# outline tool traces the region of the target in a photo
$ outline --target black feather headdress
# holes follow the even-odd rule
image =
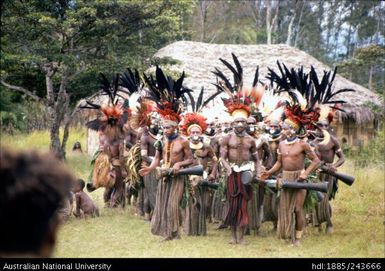
[[[296,127],[307,126],[311,129],[313,124],[319,120],[322,109],[328,108],[336,110],[341,110],[336,104],[340,103],[341,104],[346,102],[342,100],[330,101],[335,95],[343,92],[354,91],[350,89],[344,89],[334,92],[332,90],[332,84],[336,73],[335,69],[331,77],[331,71],[328,72],[324,71],[323,77],[320,82],[313,66],[309,74],[303,73],[303,66],[296,70],[294,68],[288,69],[285,64],[280,64],[277,60],[277,64],[280,72],[280,75],[268,67],[269,72],[267,77],[271,82],[276,84],[275,94],[286,93],[291,98],[291,102],[286,107],[285,112],[286,118],[296,124]],[[325,106],[332,104],[335,106]]]
[[[196,101],[190,92],[187,93],[190,99],[190,103],[191,111],[186,113],[184,116],[183,121],[181,128],[182,132],[188,135],[190,130],[192,126],[198,127],[202,132],[206,130],[207,129],[207,125],[206,118],[201,114],[203,109],[216,97],[221,93],[222,93],[222,90],[219,90],[205,100],[203,99],[204,95],[204,88],[202,87],[197,100]]]
[[[193,90],[183,87],[183,81],[185,76],[184,71],[180,78],[175,81],[172,77],[165,75],[161,68],[156,65],[156,70],[155,79],[151,74],[149,78],[144,73],[144,79],[148,87],[148,91],[145,98],[153,101],[156,105],[156,110],[162,117],[164,119],[179,123],[181,119],[180,113],[182,113],[184,106],[188,105],[188,100],[186,95]]]
[[[130,110],[128,104],[128,99],[123,97],[123,93],[129,96],[135,91],[131,88],[124,89],[121,87],[120,80],[123,76],[117,73],[110,82],[104,74],[100,73],[100,82],[102,91],[101,96],[108,96],[108,103],[105,105],[101,105],[93,103],[87,100],[85,105],[79,108],[86,109],[90,109],[99,110],[102,114],[102,116],[94,120],[90,121],[85,125],[92,130],[100,131],[98,130],[104,131],[107,126],[116,126],[122,128],[124,124],[127,120],[130,114]]]
[[[233,83],[226,77],[222,71],[217,68],[213,72],[217,77],[217,83],[213,85],[215,85],[219,91],[224,92],[230,97],[227,99],[222,98],[222,100],[227,109],[228,113],[234,116],[240,114],[240,116],[248,117],[251,111],[250,106],[253,104],[255,108],[258,107],[264,92],[264,88],[257,88],[259,73],[259,67],[257,66],[254,76],[252,87],[250,89],[244,88],[243,75],[243,69],[237,57],[232,53],[232,56],[235,66],[232,65],[227,61],[221,58],[220,57],[220,61],[232,72],[233,76]]]

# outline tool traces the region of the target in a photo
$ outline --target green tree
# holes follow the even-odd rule
[[[110,73],[123,70],[127,66],[144,64],[144,60],[159,48],[168,42],[180,38],[181,11],[188,11],[191,5],[191,1],[159,1],[113,1],[101,0],[97,1],[45,0],[33,0],[31,1],[2,1],[1,24],[1,84],[10,90],[19,92],[31,99],[43,104],[48,114],[50,133],[50,149],[60,158],[65,158],[65,150],[68,137],[68,128],[80,99],[95,91],[99,85],[95,79],[99,71]],[[64,133],[63,138],[59,139],[59,128],[64,124]],[[22,76],[21,69],[26,71],[27,78]],[[71,109],[75,104],[75,110]]]

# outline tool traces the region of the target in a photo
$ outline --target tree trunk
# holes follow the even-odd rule
[[[347,50],[346,59],[349,59],[351,57],[352,51],[351,46],[352,34],[353,30],[352,28],[352,24],[350,23],[349,25],[347,39]],[[350,16],[352,16],[353,12],[354,5],[353,2],[350,5]]]
[[[279,14],[279,5],[280,7],[279,0],[276,5],[275,13],[274,17],[272,21],[271,28],[271,33],[273,33],[277,32],[277,26],[278,26],[277,22]],[[272,44],[273,43],[277,42],[276,41],[275,37],[271,37]]]
[[[55,63],[49,63],[44,65],[43,69],[45,72],[46,81],[47,99],[47,112],[49,121],[50,141],[50,150],[60,159],[62,158],[60,142],[59,135],[59,128],[56,122],[55,101],[55,97],[53,83],[53,76],[57,73],[58,65]]]
[[[45,71],[46,75],[47,101],[47,108],[49,120],[50,140],[50,151],[52,151],[56,157],[62,160],[65,159],[65,152],[60,141],[60,126],[64,118],[64,115],[68,108],[69,98],[66,92],[66,86],[67,82],[66,73],[62,72],[61,77],[62,75],[59,92],[57,94],[56,100],[55,97],[53,82],[53,76],[55,75],[59,68],[57,63],[49,63],[44,65],[43,70]]]
[[[62,141],[61,148],[64,154],[64,160],[66,156],[66,154],[65,149],[66,151],[66,145],[68,140],[69,134],[69,129],[72,118],[70,118],[69,113],[68,111],[65,116],[64,124],[64,128]]]
[[[340,34],[341,28],[341,15],[342,14],[338,13],[337,24],[335,33],[334,38],[335,43],[334,50],[334,59],[336,60],[338,56],[337,52],[339,47],[339,44],[338,39]]]
[[[373,83],[373,65],[370,65],[369,73],[368,86],[369,89],[372,90],[374,89],[372,85]]]
[[[247,1],[245,2],[249,4],[249,9],[254,20],[255,26],[255,32],[258,33],[260,28],[260,0],[254,0],[252,1]],[[255,43],[258,44],[258,35],[256,35],[256,38]]]
[[[201,32],[200,41],[203,42],[206,40],[206,30],[207,12],[208,8],[210,5],[212,3],[206,0],[201,0],[199,4],[200,15],[201,19]]]
[[[294,21],[296,17],[296,7],[294,7],[294,13],[293,11],[292,16],[289,23],[288,28],[288,33],[287,37],[286,44],[290,46],[291,45],[291,41],[293,37],[293,27]]]
[[[267,1],[266,14],[266,26],[267,40],[267,44],[270,45],[271,43],[271,29],[272,31],[271,22],[271,2],[269,1]]]
[[[303,12],[305,5],[305,3],[307,2],[303,1],[302,6],[300,12],[299,18],[297,26],[295,39],[294,43],[294,47],[297,47],[299,39],[299,36],[301,24],[302,20]]]

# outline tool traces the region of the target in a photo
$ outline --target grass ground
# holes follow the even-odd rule
[[[272,223],[263,223],[260,236],[246,236],[249,246],[235,246],[227,244],[231,233],[227,230],[221,231],[216,230],[217,224],[208,224],[208,235],[204,237],[193,237],[182,235],[181,240],[159,243],[160,237],[150,234],[150,224],[134,215],[134,208],[129,206],[125,209],[103,209],[102,188],[90,194],[101,210],[101,216],[93,219],[83,219],[79,220],[72,217],[59,229],[58,242],[54,257],[124,257],[128,258],[135,257],[186,257],[190,258],[213,257],[225,258],[252,257],[318,257],[322,258],[335,257],[385,257],[384,245],[385,241],[384,230],[384,194],[385,176],[384,165],[369,166],[364,168],[354,166],[353,162],[348,160],[342,168],[341,172],[354,175],[357,179],[351,188],[341,182],[336,200],[332,201],[333,210],[334,234],[330,236],[311,227],[307,226],[301,247],[292,247],[285,241],[277,239],[272,231]],[[79,140],[86,147],[85,130],[71,130],[67,153],[68,163],[76,176],[86,179],[89,173],[89,166],[90,158],[87,154],[74,155],[69,151],[75,141]],[[1,135],[1,146],[10,146],[20,149],[36,148],[42,150],[47,150],[49,138],[47,132],[35,132],[28,135],[17,135],[13,136]]]

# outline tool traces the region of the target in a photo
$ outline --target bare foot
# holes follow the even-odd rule
[[[248,243],[246,240],[242,239],[243,240],[240,240],[239,244],[244,245],[244,246],[249,244]]]
[[[170,237],[166,237],[160,240],[160,242],[163,242],[170,241],[174,238]]]
[[[299,239],[295,239],[294,243],[293,241],[293,246],[297,246],[296,247],[300,245],[301,244]]]
[[[232,238],[229,242],[229,244],[237,244],[237,243],[236,239]]]
[[[174,234],[173,237],[173,239],[179,239],[177,240],[181,239],[180,235],[178,234]]]
[[[327,234],[331,235],[334,231],[333,226],[327,226],[326,231]]]

